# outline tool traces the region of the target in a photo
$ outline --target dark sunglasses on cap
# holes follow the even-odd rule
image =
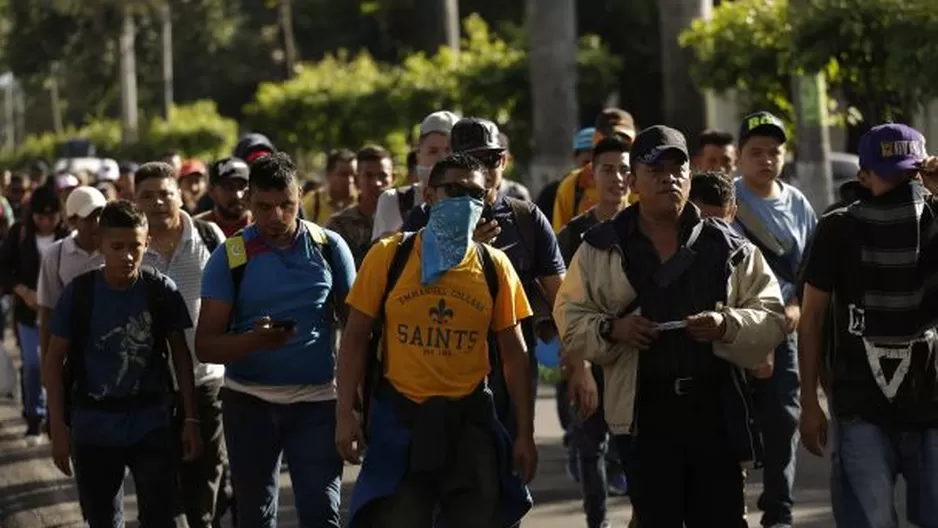
[[[432,186],[436,188],[443,188],[448,197],[456,198],[466,196],[475,199],[482,199],[485,195],[486,190],[479,187],[469,187],[458,183],[448,182],[447,182]]]

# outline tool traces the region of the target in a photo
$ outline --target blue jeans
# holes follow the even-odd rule
[[[284,405],[270,403],[240,392],[222,389],[224,428],[235,496],[238,502],[238,525],[254,528],[274,528],[277,524],[280,467],[283,453],[288,457],[296,510],[300,526],[306,528],[339,528],[340,487],[343,464],[335,448],[335,401],[307,402]]]
[[[90,528],[122,528],[126,525],[123,514],[123,485],[127,467],[134,480],[140,525],[146,528],[174,528],[174,491],[176,487],[176,463],[178,436],[165,426],[150,433],[132,446],[105,446],[74,443],[72,449],[72,458],[82,513]]]
[[[583,501],[583,506],[587,521],[587,528],[599,528],[606,519],[607,515],[607,478],[606,463],[609,439],[608,428],[603,416],[601,408],[581,423],[574,419],[572,439],[572,447],[576,452],[579,458],[580,484]]]
[[[43,418],[46,414],[46,394],[42,384],[38,328],[20,323],[16,323],[21,349],[23,379],[22,379],[24,414],[27,419]]]
[[[797,334],[789,334],[787,340],[775,350],[773,376],[767,380],[753,380],[754,397],[757,415],[762,432],[765,450],[764,473],[764,490],[758,501],[758,506],[763,512],[761,523],[764,527],[776,524],[792,524],[792,490],[795,476],[797,447],[799,441],[798,426],[801,412],[798,394]]]
[[[921,528],[938,528],[938,429],[927,429],[911,432],[900,432],[860,420],[835,420],[833,426],[835,435],[832,453],[832,503],[835,520],[838,526],[854,528],[893,528],[899,526],[895,509],[894,496],[897,475],[903,474],[907,485],[907,513],[909,522]]]

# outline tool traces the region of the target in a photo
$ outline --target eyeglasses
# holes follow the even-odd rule
[[[443,188],[448,197],[456,198],[466,196],[475,199],[482,199],[485,195],[486,190],[480,187],[469,187],[458,183],[448,182],[447,182],[432,186],[435,188]]]

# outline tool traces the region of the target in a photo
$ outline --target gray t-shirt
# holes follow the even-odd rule
[[[100,267],[104,264],[103,256],[96,251],[87,251],[77,246],[74,232],[71,235],[55,242],[44,252],[40,269],[37,292],[38,305],[53,310],[66,285],[79,275]]]

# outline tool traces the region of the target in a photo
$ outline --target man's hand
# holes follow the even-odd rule
[[[586,419],[594,413],[598,407],[599,398],[597,386],[591,370],[585,363],[581,363],[572,367],[568,382],[568,393],[571,405],[577,410],[577,416],[581,421]]]
[[[484,218],[479,220],[473,234],[473,240],[477,242],[489,244],[494,243],[495,238],[500,234],[501,230],[496,219],[492,219],[487,222]]]
[[[533,480],[537,466],[538,458],[536,447],[532,436],[528,435],[523,437],[519,436],[515,441],[513,447],[513,465],[515,474],[521,479],[522,483],[527,484]]]
[[[807,450],[816,456],[823,457],[823,451],[827,444],[828,422],[827,418],[818,401],[816,396],[814,397],[802,398],[802,410],[800,422],[800,430],[802,442]]]
[[[361,426],[353,411],[337,413],[336,422],[335,445],[340,456],[343,460],[356,465],[361,463],[362,455],[364,448],[364,437]]]
[[[257,339],[258,347],[263,350],[271,350],[279,348],[285,345],[296,333],[296,329],[294,328],[288,330],[281,328],[276,328],[272,326],[272,319],[268,316],[263,316],[255,321],[253,327],[253,331]]]
[[[613,340],[623,343],[631,348],[642,350],[648,349],[658,333],[653,322],[638,315],[631,315],[613,321],[611,336]]]
[[[68,428],[62,420],[54,420],[50,427],[50,437],[52,445],[52,449],[53,461],[55,465],[64,475],[68,476],[72,475],[70,456],[70,438]]]
[[[182,447],[182,460],[186,462],[190,462],[197,459],[202,453],[203,447],[200,433],[199,424],[191,421],[186,421],[183,426],[181,435]]]
[[[786,331],[790,334],[797,330],[801,314],[800,306],[796,304],[785,306]]]
[[[707,342],[718,341],[725,335],[726,329],[726,323],[725,318],[722,313],[711,311],[706,311],[686,318],[687,324],[686,331],[696,340],[702,342]]]

